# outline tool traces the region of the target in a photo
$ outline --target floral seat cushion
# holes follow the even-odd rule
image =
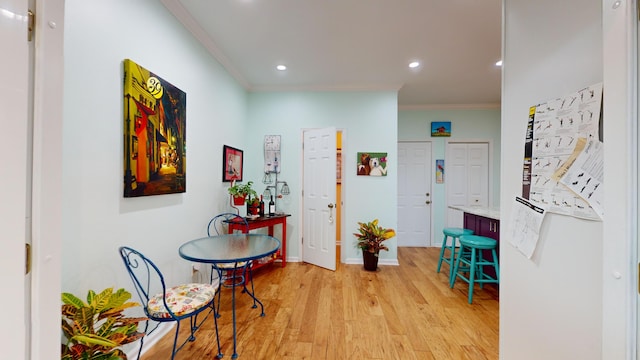
[[[232,263],[216,263],[215,266],[216,267],[220,269],[226,269],[243,268],[246,264],[248,262],[244,261],[240,261],[242,262]]]
[[[216,294],[217,286],[206,284],[192,283],[190,284],[183,284],[167,289],[166,294],[166,302],[170,309],[176,316],[180,316],[191,313],[210,303]],[[157,318],[170,318],[171,316],[164,306],[163,299],[163,295],[160,293],[149,299],[147,306],[149,316]]]

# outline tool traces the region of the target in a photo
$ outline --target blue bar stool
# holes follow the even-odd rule
[[[455,261],[454,274],[450,287],[453,288],[456,279],[460,278],[469,284],[468,301],[470,305],[472,303],[473,291],[475,283],[478,283],[482,289],[484,283],[499,283],[499,265],[496,251],[497,241],[488,237],[473,235],[463,235],[459,237],[460,245],[459,255]],[[495,277],[490,276],[483,271],[483,266],[493,266],[495,270]],[[492,260],[483,259],[482,250],[491,250]]]
[[[441,249],[437,268],[437,272],[439,273],[443,262],[449,263],[449,280],[450,286],[453,279],[453,270],[455,262],[456,254],[457,241],[461,235],[469,235],[473,234],[473,230],[461,228],[448,227],[443,229],[444,237]],[[449,249],[449,254],[445,257],[445,249]],[[448,245],[448,238],[451,238],[451,243],[452,244]]]

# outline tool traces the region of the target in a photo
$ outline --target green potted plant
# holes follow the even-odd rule
[[[359,227],[358,232],[353,234],[357,239],[356,247],[362,249],[364,265],[365,270],[372,271],[376,271],[380,249],[388,251],[388,247],[383,242],[395,236],[395,231],[392,229],[385,229],[378,225],[378,219],[374,220],[366,223],[358,222]]]
[[[119,346],[138,340],[145,334],[138,332],[138,322],[147,320],[147,318],[132,318],[124,316],[123,310],[140,305],[135,302],[126,302],[132,295],[124,289],[120,289],[114,292],[112,288],[108,288],[97,294],[92,289],[88,293],[86,302],[70,293],[62,293],[62,300],[63,304],[61,308],[62,320],[61,326],[63,335],[66,341],[61,344],[61,360],[108,360],[127,359],[126,355]]]
[[[253,182],[249,180],[246,184],[241,184],[233,181],[231,186],[228,188],[228,192],[233,198],[234,205],[239,206],[244,204],[247,198],[251,199],[253,198],[257,198],[257,193],[252,187]]]

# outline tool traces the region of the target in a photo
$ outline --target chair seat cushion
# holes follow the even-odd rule
[[[166,294],[166,302],[172,312],[177,316],[182,316],[193,312],[210,303],[216,294],[217,286],[206,284],[192,283],[190,284],[183,284],[167,289]],[[172,318],[163,303],[163,295],[160,293],[149,299],[147,306],[149,316],[157,318]]]
[[[243,268],[246,264],[247,262],[245,261],[241,261],[243,262],[231,263],[216,263],[215,266],[220,269],[226,269]]]

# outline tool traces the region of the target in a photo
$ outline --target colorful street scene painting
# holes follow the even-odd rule
[[[124,159],[123,163],[124,173],[124,197],[133,197],[186,192],[186,93],[155,74],[129,59],[124,59]]]
[[[357,175],[364,176],[387,176],[387,153],[377,152],[357,152]]]

